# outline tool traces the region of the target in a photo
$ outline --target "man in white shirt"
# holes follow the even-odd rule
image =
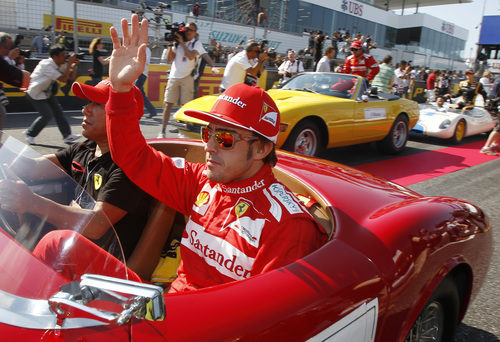
[[[394,83],[396,87],[396,95],[402,97],[406,97],[409,89],[411,73],[411,66],[404,60],[402,60],[399,65],[399,67],[395,69],[395,76]]]
[[[227,62],[229,62],[232,58],[233,57],[237,54],[237,49],[233,49],[227,56]]]
[[[193,72],[197,65],[197,58],[203,50],[202,43],[195,38],[197,30],[197,25],[192,22],[184,26],[185,41],[180,34],[176,32],[177,42],[168,46],[167,53],[167,62],[172,64],[165,93],[165,106],[163,110],[163,116],[162,129],[157,138],[164,138],[166,135],[166,127],[168,123],[173,105],[179,102],[181,106],[194,98],[194,83]],[[177,133],[178,129],[171,129],[170,132]]]
[[[325,51],[324,56],[319,60],[316,68],[316,72],[330,72],[331,70],[331,66],[330,61],[334,58],[335,54],[335,48],[331,46],[328,46]]]
[[[69,124],[65,117],[61,106],[57,99],[58,85],[57,81],[64,82],[76,79],[77,66],[79,62],[78,58],[73,54],[66,60],[66,52],[64,47],[60,45],[54,45],[49,52],[49,58],[40,61],[31,75],[31,80],[26,96],[29,101],[40,114],[24,133],[26,139],[29,144],[35,144],[34,139],[47,124],[53,116],[62,135],[64,143],[71,144],[82,136],[72,134]]]
[[[255,79],[259,77],[259,73],[263,71],[263,65],[265,61],[269,59],[267,53],[261,50],[259,43],[255,41],[247,43],[245,50],[238,53],[231,58],[226,67],[224,73],[220,87],[221,93],[234,84],[241,83],[245,83],[245,79],[248,74]]]
[[[285,82],[289,80],[292,77],[299,73],[304,72],[304,70],[303,63],[299,60],[296,59],[295,51],[291,50],[287,54],[288,60],[284,62],[279,66],[278,70],[278,74],[282,75],[282,81]]]

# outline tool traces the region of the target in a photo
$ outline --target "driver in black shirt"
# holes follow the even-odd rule
[[[78,97],[90,100],[90,103],[83,108],[84,119],[82,123],[82,133],[88,140],[82,143],[73,145],[59,152],[37,159],[25,159],[12,165],[16,173],[32,179],[43,177],[40,173],[41,168],[28,163],[43,163],[49,160],[70,175],[97,203],[91,208],[88,203],[93,203],[85,192],[80,189],[75,195],[75,200],[69,205],[65,206],[33,193],[23,181],[0,181],[0,203],[8,203],[9,207],[2,206],[3,209],[20,213],[28,212],[43,218],[59,229],[74,229],[78,223],[80,210],[93,210],[96,214],[83,231],[83,235],[92,240],[102,239],[112,223],[120,239],[125,257],[129,258],[141,235],[148,218],[148,212],[152,198],[130,181],[120,168],[111,159],[106,132],[106,120],[105,103],[107,102],[109,81],[102,81],[94,87],[74,82],[73,91]],[[30,175],[31,170],[39,174]],[[51,172],[49,166],[46,173]]]

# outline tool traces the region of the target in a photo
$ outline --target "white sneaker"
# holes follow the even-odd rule
[[[25,132],[23,132],[24,136],[25,136],[25,140],[27,141],[29,145],[34,145],[35,143],[34,137],[30,136]]]
[[[157,136],[157,138],[166,138],[166,133],[164,132],[160,132]]]
[[[81,137],[81,135],[69,134],[63,140],[63,142],[67,144],[71,144],[77,140]]]
[[[498,154],[495,150],[490,147],[482,147],[480,151],[481,154],[491,155],[494,156],[498,156]]]

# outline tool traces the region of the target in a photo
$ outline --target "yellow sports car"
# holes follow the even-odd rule
[[[377,93],[376,88],[368,89],[365,79],[355,75],[335,73],[317,73],[311,72],[297,75],[277,89],[268,90],[269,95],[274,99],[281,113],[281,132],[278,137],[277,147],[290,151],[316,157],[323,149],[376,141],[382,151],[390,153],[398,153],[405,147],[410,129],[418,122],[419,112],[417,103],[391,94]],[[181,129],[198,133],[201,126],[207,123],[184,115],[184,108],[191,108],[206,111],[210,110],[218,95],[209,95],[190,101],[177,111],[174,118]]]

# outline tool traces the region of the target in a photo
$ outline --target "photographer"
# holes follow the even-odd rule
[[[24,89],[28,87],[30,80],[30,73],[26,71],[18,69],[15,65],[11,65],[6,59],[11,51],[16,50],[19,55],[19,49],[15,48],[13,50],[14,43],[10,35],[4,32],[0,32],[0,80],[18,88]],[[7,106],[9,102],[4,92],[2,84],[0,82],[0,132],[3,127],[3,122],[6,115],[6,111],[5,106]],[[16,58],[12,55],[13,58]]]
[[[220,87],[220,91],[223,92],[232,85],[239,83],[255,83],[257,79],[263,71],[263,64],[270,58],[263,49],[263,45],[255,41],[249,41],[246,46],[245,50],[238,53],[231,58],[226,67],[224,73]]]
[[[287,81],[292,77],[299,73],[304,72],[304,70],[303,63],[299,60],[296,59],[295,51],[291,50],[289,51],[288,52],[288,60],[284,62],[279,66],[278,70],[278,74],[282,76],[282,82],[286,82]]]
[[[169,120],[172,107],[179,102],[181,106],[194,98],[194,79],[192,75],[194,70],[197,66],[197,57],[203,49],[201,42],[196,39],[197,25],[192,22],[185,26],[181,26],[174,32],[175,42],[171,40],[167,50],[167,62],[172,64],[168,79],[168,83],[165,92],[165,106],[163,110],[163,116],[162,129],[157,138],[164,138],[166,135],[166,127]],[[176,134],[178,129],[173,129],[169,131]]]
[[[0,80],[16,87],[22,88],[23,90],[27,88],[30,80],[30,73],[26,71],[17,71],[21,68],[15,66],[17,65],[16,60],[20,57],[30,57],[30,51],[26,50],[22,50],[17,47],[23,37],[24,36],[16,35],[14,42],[10,35],[4,32],[0,32],[0,56],[2,61],[1,65]],[[10,68],[9,66],[16,68],[14,69]]]
[[[77,56],[73,53],[67,59],[65,48],[59,45],[53,45],[49,51],[49,58],[40,61],[33,71],[31,82],[27,91],[26,96],[33,106],[40,114],[24,133],[26,139],[29,144],[35,144],[34,139],[46,125],[52,116],[55,118],[59,129],[63,137],[63,142],[69,144],[80,138],[80,135],[75,135],[71,133],[71,129],[64,115],[62,108],[57,99],[56,94],[60,88],[57,81],[64,82],[75,79],[79,60]]]

